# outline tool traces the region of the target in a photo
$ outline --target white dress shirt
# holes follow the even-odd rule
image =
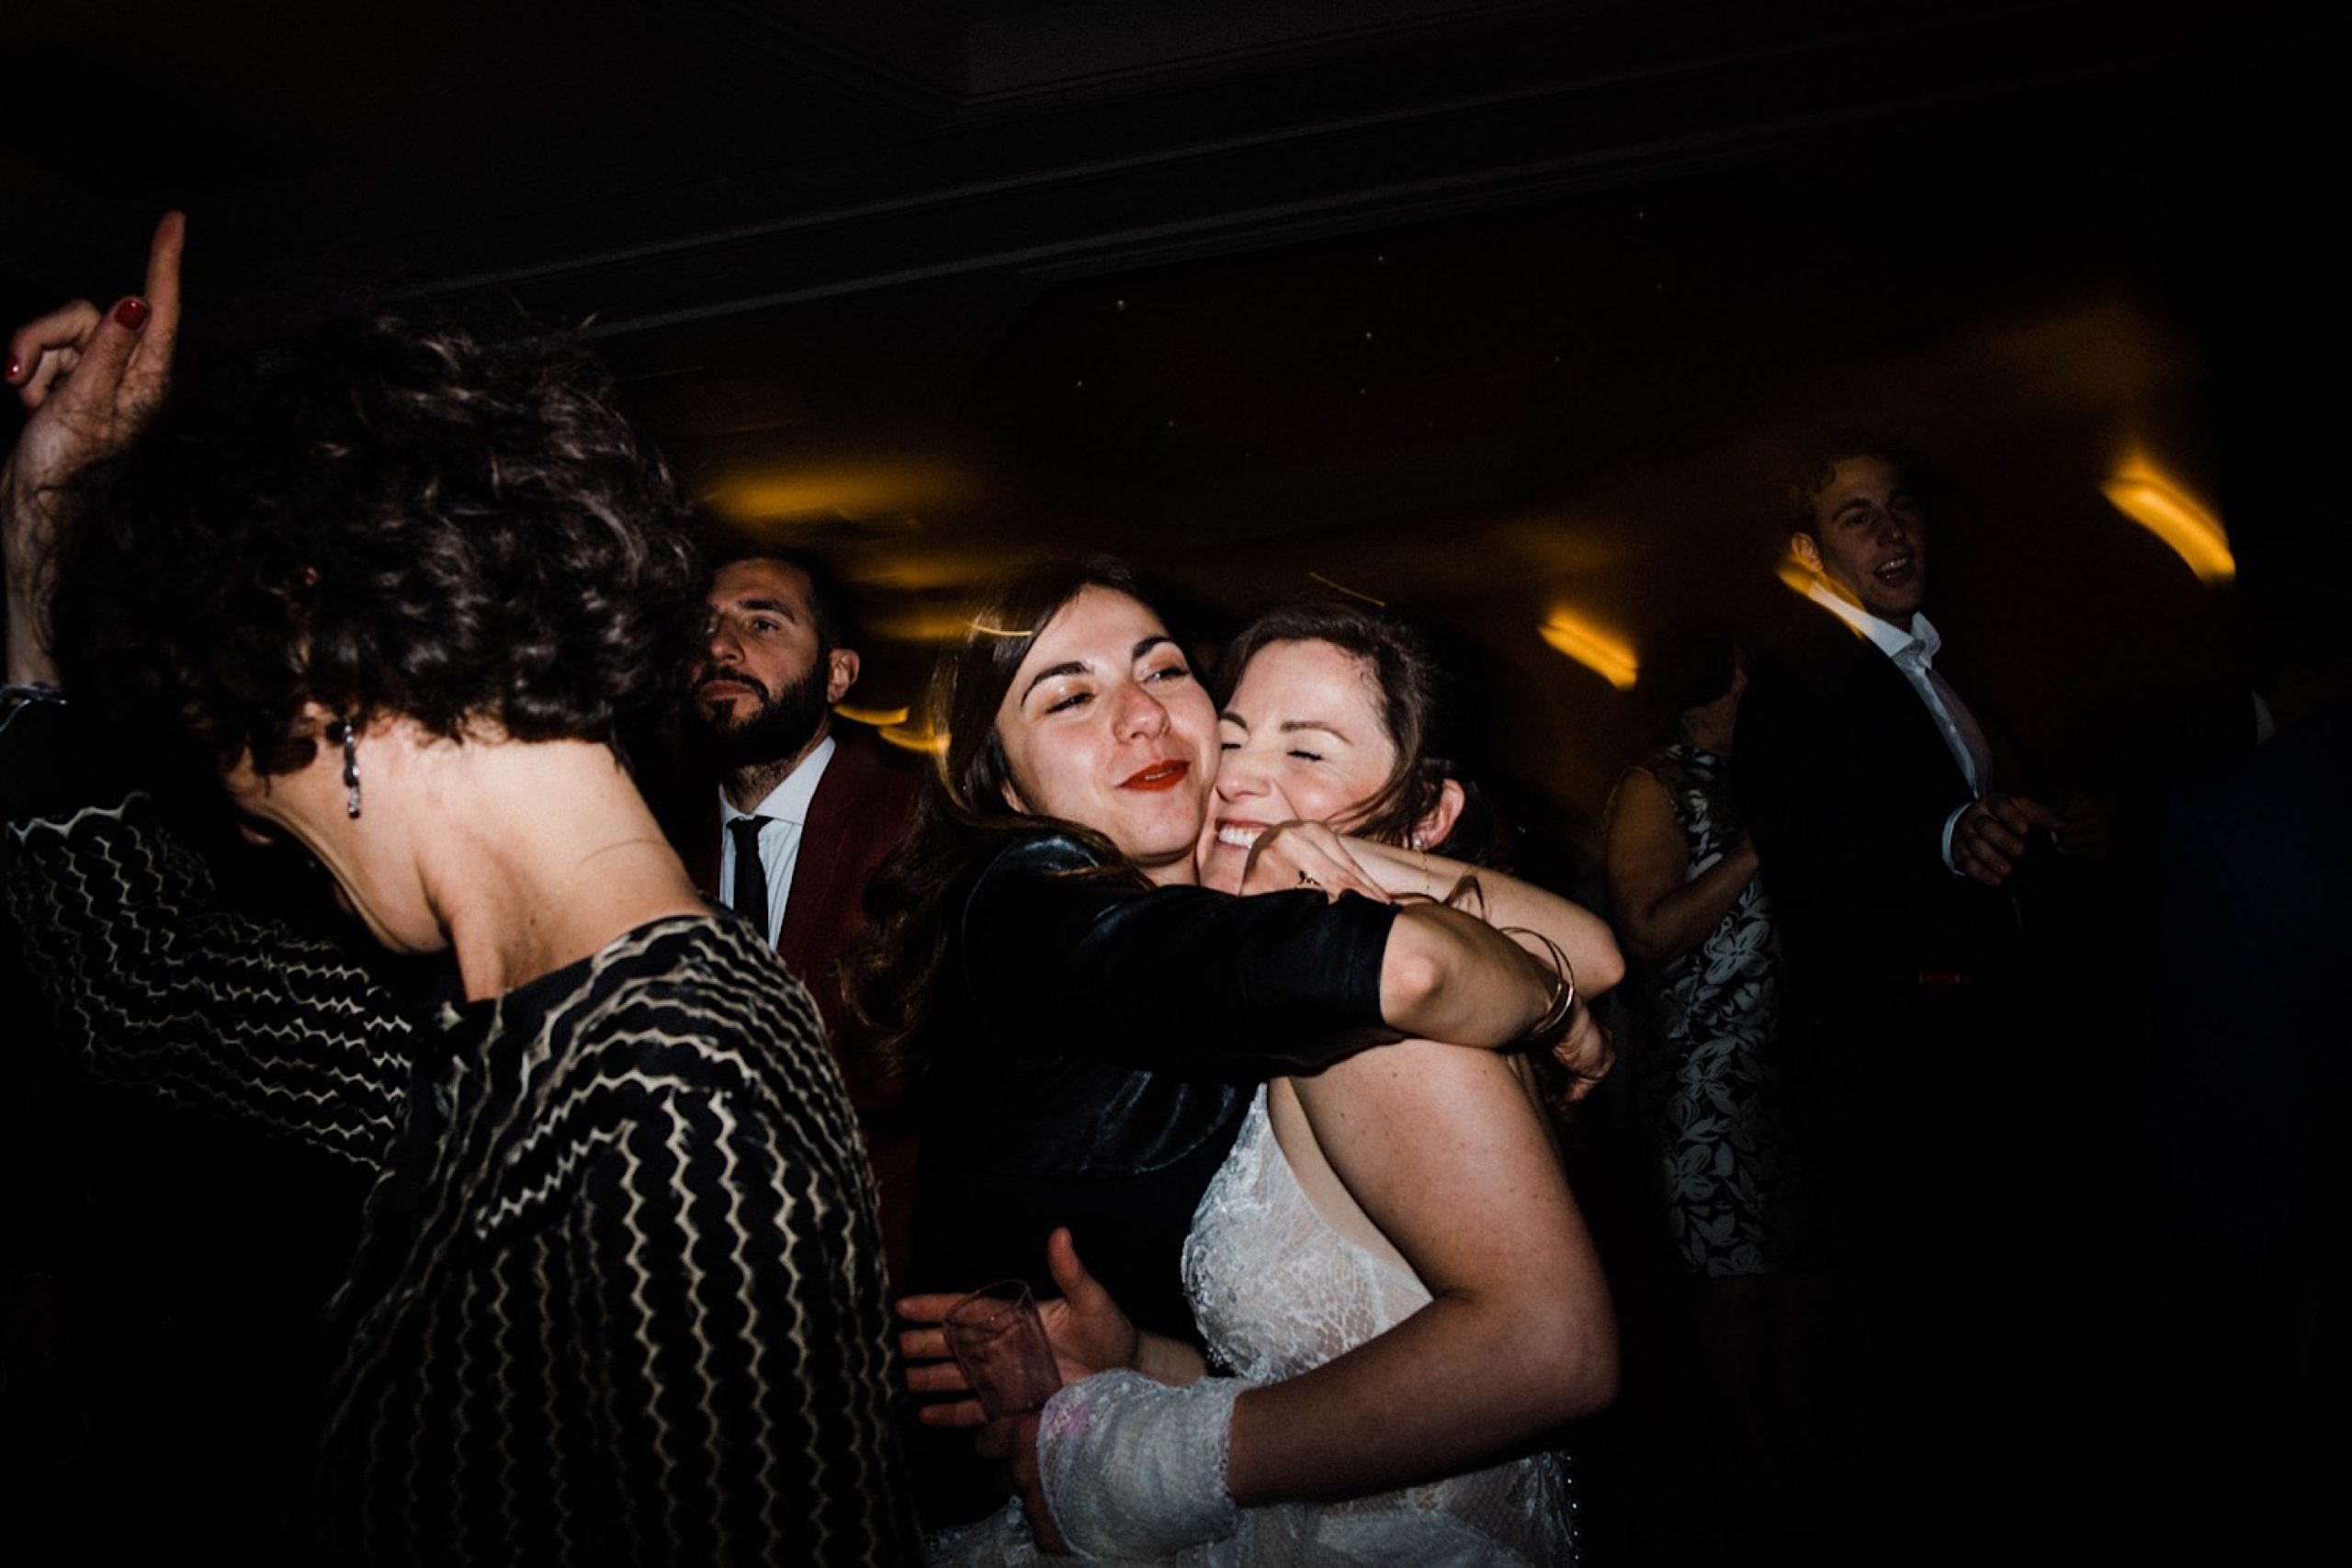
[[[1940,635],[1923,613],[1915,613],[1906,630],[1875,616],[1817,581],[1808,588],[1808,597],[1840,618],[1860,636],[1886,655],[1905,678],[1926,706],[1973,797],[1982,798],[1991,777],[1990,745],[1960,696],[1931,665],[1941,646]],[[1964,804],[1948,816],[1941,833],[1942,858],[1948,868],[1958,871],[1952,861],[1952,839],[1959,821],[1969,807]]]
[[[769,894],[765,938],[772,944],[781,930],[810,803],[836,748],[835,739],[828,734],[782,782],[751,811],[738,810],[720,791],[720,828],[718,891],[724,902],[734,888],[735,837],[727,829],[735,821],[755,815],[771,818],[760,830],[759,845]]]

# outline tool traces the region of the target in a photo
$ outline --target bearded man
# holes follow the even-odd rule
[[[861,670],[838,585],[815,558],[788,549],[764,548],[730,557],[717,568],[708,592],[711,637],[693,689],[693,715],[704,751],[718,776],[718,812],[697,811],[680,851],[706,893],[752,921],[813,995],[851,1091],[879,1189],[887,1260],[893,1280],[904,1278],[915,1147],[911,1111],[902,1086],[879,1079],[863,1066],[841,997],[837,962],[863,923],[863,894],[869,878],[905,831],[917,787],[912,773],[891,766],[870,739],[836,730],[831,711],[852,689]]]

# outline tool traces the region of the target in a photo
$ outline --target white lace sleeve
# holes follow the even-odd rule
[[[1182,1387],[1161,1384],[1131,1371],[1101,1373],[1058,1391],[1046,1406],[1037,1435],[1040,1479],[1057,1529],[1073,1551],[1102,1559],[1159,1559],[1233,1533],[1238,1518],[1226,1484],[1232,1404],[1250,1384],[1237,1378],[1204,1378]]]

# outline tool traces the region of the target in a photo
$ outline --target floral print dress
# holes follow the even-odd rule
[[[1773,1055],[1781,956],[1763,880],[1752,878],[1716,927],[1698,947],[1659,965],[1648,978],[1649,1038],[1642,1080],[1660,1144],[1668,1232],[1680,1262],[1693,1273],[1719,1277],[1772,1273],[1791,1264],[1797,1245],[1791,1222],[1786,1144],[1779,1121],[1777,1074]],[[1688,843],[1685,879],[1695,878],[1719,861],[1743,830],[1724,759],[1679,740],[1654,754],[1643,766],[1664,788]]]

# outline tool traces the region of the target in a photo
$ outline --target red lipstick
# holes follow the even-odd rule
[[[1192,764],[1182,759],[1167,759],[1150,764],[1122,782],[1120,788],[1153,792],[1164,791],[1178,786],[1189,774]]]

